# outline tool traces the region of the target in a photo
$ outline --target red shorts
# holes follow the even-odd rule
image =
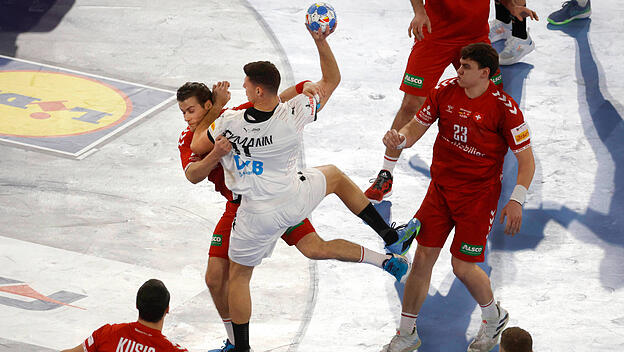
[[[429,40],[424,40],[415,42],[409,57],[400,90],[412,95],[426,97],[431,89],[436,86],[445,69],[451,63],[457,71],[459,67],[460,53],[462,48],[471,43],[455,44],[441,44],[437,42]],[[490,79],[502,88],[502,78],[499,71]],[[487,35],[481,42],[490,43]]]
[[[416,239],[421,246],[442,248],[451,230],[455,227],[455,232],[450,251],[454,257],[469,262],[483,262],[487,238],[496,215],[497,205],[501,190],[500,183],[478,190],[468,190],[446,189],[436,184],[431,182],[424,200],[415,216],[421,221],[421,229]]]
[[[226,210],[217,224],[213,233],[211,245],[209,251],[209,256],[212,257],[228,258],[228,252],[232,223],[236,215],[236,212],[240,204],[229,201],[226,204]],[[315,232],[314,228],[307,218],[300,223],[288,229],[281,238],[290,246],[294,246],[304,237],[310,233]]]

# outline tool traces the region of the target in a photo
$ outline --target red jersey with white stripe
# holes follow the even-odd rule
[[[530,133],[522,113],[513,99],[490,81],[487,90],[480,96],[470,100],[463,88],[459,86],[457,77],[442,82],[430,92],[425,102],[415,117],[417,121],[427,126],[438,120],[439,131],[434,145],[431,171],[432,181],[442,186],[480,188],[501,181],[504,158],[509,147],[515,154],[530,147]]]
[[[150,328],[138,322],[133,323],[113,324],[114,325],[107,324],[94,331],[83,343],[82,345],[85,352],[153,352],[181,352],[188,351],[187,349],[170,341],[158,330]]]
[[[192,152],[191,147],[191,143],[193,138],[194,132],[191,132],[189,125],[181,134],[179,138],[178,146],[180,153],[180,157],[183,169],[186,170],[189,164],[193,162],[200,161],[205,155],[200,156]],[[226,187],[223,169],[220,163],[210,172],[207,179],[215,185],[215,190],[223,195],[227,200],[232,201],[233,199],[233,193]],[[232,110],[239,110],[246,109],[254,105],[250,103],[246,103],[239,106],[232,108]],[[227,109],[224,109],[220,112],[222,113]]]
[[[432,32],[430,33],[423,27],[425,38],[451,44],[466,43],[466,44],[488,40],[489,27],[488,22],[490,6],[490,0],[433,0],[425,2],[425,9],[431,23],[431,28]]]

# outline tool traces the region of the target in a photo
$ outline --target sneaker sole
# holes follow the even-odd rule
[[[574,20],[578,19],[582,19],[590,17],[591,13],[591,9],[586,12],[572,17],[561,22],[557,22],[551,19],[552,18],[547,18],[547,19],[550,24],[557,25],[563,25],[568,23]]]
[[[400,352],[412,352],[417,350],[421,345],[421,340],[419,339],[416,345],[410,346],[401,350]]]
[[[392,195],[392,189],[391,191],[384,195],[382,199],[381,200],[373,199],[367,197],[371,203],[375,204],[379,204],[380,203],[387,198]]]

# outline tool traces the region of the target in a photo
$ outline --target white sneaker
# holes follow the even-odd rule
[[[526,39],[522,39],[515,37],[511,37],[506,41],[504,49],[499,55],[499,65],[510,65],[514,64],[518,62],[525,56],[531,52],[535,49],[535,45],[530,35],[528,35]]]
[[[396,335],[392,338],[391,342],[383,347],[382,352],[408,352],[417,351],[418,347],[420,347],[421,341],[418,335],[415,326],[411,334],[407,335],[400,335],[398,329]]]
[[[500,303],[498,301],[496,305],[499,312],[499,317],[488,321],[484,320],[482,322],[478,333],[474,340],[470,344],[466,352],[489,352],[497,345],[502,331],[503,331],[509,320],[509,315],[507,311],[500,307]]]
[[[489,22],[490,31],[489,34],[489,38],[491,43],[510,38],[512,29],[512,23],[505,23],[497,19],[495,19]]]

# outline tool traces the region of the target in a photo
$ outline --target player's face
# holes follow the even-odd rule
[[[250,81],[249,77],[246,76],[244,80],[243,87],[245,90],[248,101],[252,103],[255,103],[255,99],[256,101],[258,86],[253,83]]]
[[[205,116],[209,109],[204,106],[200,104],[196,97],[193,96],[181,102],[179,100],[178,103],[179,107],[182,112],[184,119],[190,127],[191,131],[194,131],[197,126],[202,120],[204,116]],[[209,105],[208,103],[204,105]]]
[[[478,63],[473,60],[460,58],[460,66],[457,72],[458,74],[458,83],[460,87],[464,88],[468,88],[473,87],[479,83],[484,77],[487,79],[487,68],[480,69]]]

